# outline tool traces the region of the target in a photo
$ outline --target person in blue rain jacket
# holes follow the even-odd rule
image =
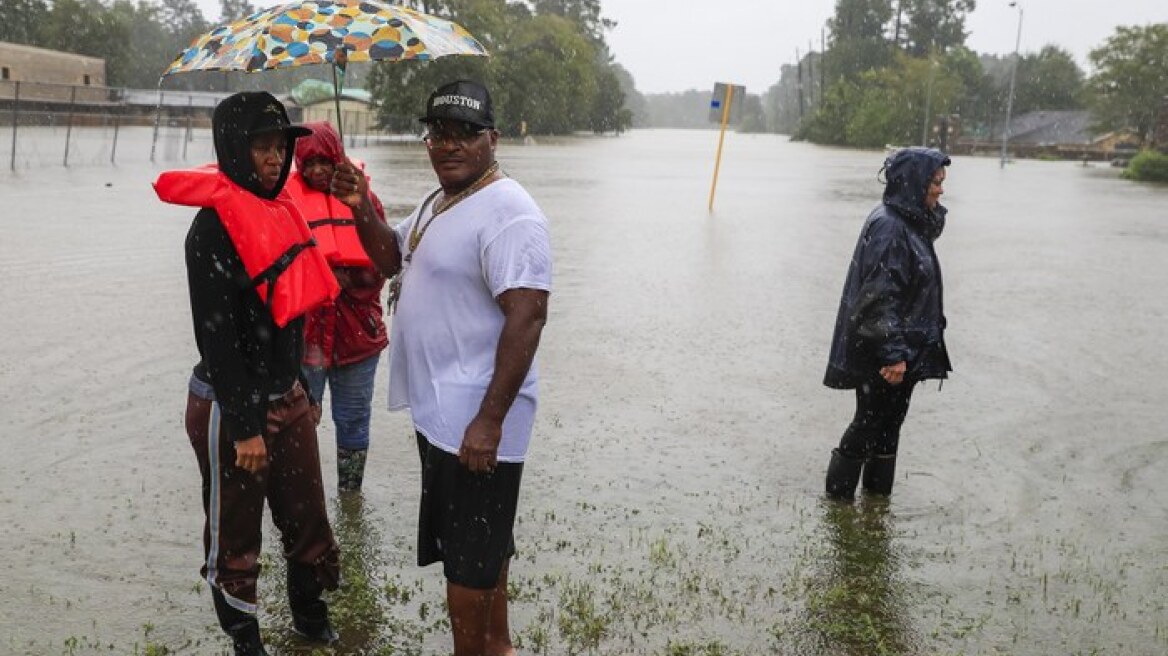
[[[934,243],[944,229],[947,211],[939,202],[950,158],[936,149],[906,147],[886,159],[882,171],[887,181],[882,202],[870,213],[863,226],[848,271],[837,316],[824,383],[831,388],[856,390],[855,416],[832,453],[826,477],[826,492],[831,498],[852,499],[862,477],[864,491],[888,496],[893,486],[900,430],[907,413],[914,384],[927,379],[944,379],[952,369],[944,339],[943,288],[941,270]]]

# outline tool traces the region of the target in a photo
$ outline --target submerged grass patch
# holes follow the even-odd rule
[[[535,655],[753,656],[761,653],[801,656],[963,656],[1024,653],[1113,653],[1100,637],[1124,639],[1125,653],[1168,653],[1168,603],[1149,586],[1131,581],[1166,576],[1164,571],[1104,545],[1088,543],[1071,533],[1005,532],[1019,537],[990,552],[956,516],[898,516],[897,505],[865,498],[848,505],[808,498],[788,499],[761,506],[711,496],[694,498],[712,511],[665,519],[658,511],[588,502],[568,511],[535,506],[522,513],[517,538],[520,549],[508,580],[513,634],[521,653]],[[284,590],[284,562],[275,544],[263,553],[261,620],[265,638],[279,654],[448,655],[450,640],[440,568],[414,565],[413,527],[386,537],[385,519],[356,498],[343,497],[334,509],[334,528],[343,550],[343,587],[327,597],[342,642],[329,650],[306,644],[291,633]],[[202,583],[170,596],[194,595],[207,614],[204,629],[185,636],[161,635],[148,623],[132,647],[134,655],[198,654],[225,648]],[[79,634],[55,645],[7,646],[15,653],[110,653],[110,643]],[[785,523],[768,520],[772,512],[789,519]],[[1035,652],[1035,644],[1054,650]]]

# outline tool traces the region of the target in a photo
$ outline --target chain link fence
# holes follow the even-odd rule
[[[135,162],[202,163],[215,159],[210,129],[213,109],[229,92],[215,92],[131,89],[93,86],[76,86],[4,80],[0,82],[0,164],[14,171],[52,166],[106,166]],[[351,146],[396,138],[380,131],[368,112],[343,112],[346,142]],[[335,112],[315,107],[313,112],[290,106],[293,121],[302,120],[302,111],[313,120],[332,120]]]

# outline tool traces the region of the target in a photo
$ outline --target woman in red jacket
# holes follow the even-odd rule
[[[314,400],[323,400],[326,384],[332,393],[331,405],[337,443],[338,489],[344,492],[361,489],[369,441],[372,396],[379,355],[389,342],[380,298],[385,279],[375,269],[361,246],[350,209],[328,192],[336,164],[344,161],[343,145],[336,130],[327,122],[306,124],[314,133],[297,141],[295,152],[296,175],[292,175],[286,188],[308,224],[318,245],[328,260],[342,291],[336,301],[309,313],[306,318],[303,371]],[[384,211],[379,199],[369,193],[381,221],[385,221]]]

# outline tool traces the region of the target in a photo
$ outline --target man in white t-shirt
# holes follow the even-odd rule
[[[407,219],[391,230],[375,218],[363,173],[343,164],[333,180],[334,195],[354,208],[363,246],[384,276],[401,275],[395,315],[391,324],[389,409],[410,409],[422,463],[423,486],[419,521],[419,566],[443,560],[456,656],[504,656],[514,653],[509,632],[506,593],[508,566],[515,549],[512,533],[523,466],[528,450],[537,402],[537,374],[534,357],[547,315],[552,263],[546,217],[523,188],[500,172],[494,155],[498,140],[489,92],[477,83],[461,80],[442,86],[429,96],[423,121],[429,129],[424,139],[440,185]]]

